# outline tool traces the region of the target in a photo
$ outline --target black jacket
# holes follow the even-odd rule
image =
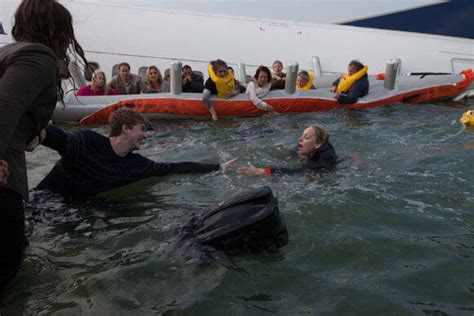
[[[189,92],[202,93],[204,88],[204,82],[202,77],[193,73],[192,73],[191,77],[191,81],[189,81],[184,85],[183,86],[183,92]]]
[[[8,162],[10,174],[6,188],[10,189],[23,195],[25,200],[28,195],[28,187],[25,156],[24,152],[27,145],[49,121],[55,108],[57,99],[57,59],[53,51],[45,45],[22,42],[17,42],[0,48],[0,159]]]
[[[319,148],[311,155],[310,160],[302,164],[300,168],[291,168],[273,167],[269,168],[271,174],[295,174],[300,172],[306,169],[316,170],[325,169],[331,169],[336,165],[337,161],[337,157],[333,146],[328,142]]]
[[[345,104],[352,104],[357,102],[359,97],[363,97],[367,95],[369,91],[369,85],[368,76],[366,73],[363,77],[356,81],[352,87],[345,93],[340,95],[339,100],[338,98],[338,103]],[[337,86],[339,83],[340,79],[336,79],[338,80],[334,81],[333,86]]]

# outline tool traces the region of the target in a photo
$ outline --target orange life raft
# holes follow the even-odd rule
[[[327,83],[320,85],[316,82],[317,90],[299,91],[291,95],[282,90],[272,91],[263,99],[279,113],[327,111],[342,108],[363,109],[393,103],[407,103],[412,104],[429,102],[435,100],[453,98],[465,91],[470,87],[474,79],[473,70],[464,70],[460,75],[422,76],[409,76],[399,77],[395,90],[387,91],[383,89],[383,82],[374,79],[371,83],[370,94],[354,104],[339,104],[334,98],[334,94],[329,92],[330,80],[326,78]],[[106,124],[111,113],[120,107],[125,106],[129,107],[152,118],[169,117],[184,118],[195,117],[210,117],[207,109],[204,105],[200,94],[194,93],[184,93],[176,96],[168,94],[142,95],[114,96],[122,99],[109,105],[102,105],[98,110],[79,119],[79,124]],[[222,99],[216,98],[212,100],[215,109],[219,117],[244,116],[256,116],[268,113],[255,107],[246,94],[241,94],[230,99]],[[66,102],[66,107],[60,107],[66,109],[70,106]]]

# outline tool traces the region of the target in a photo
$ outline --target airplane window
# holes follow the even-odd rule
[[[202,77],[200,78],[204,78],[204,76],[203,72],[199,71],[192,70],[194,71],[192,72],[196,75]]]
[[[117,64],[113,66],[112,71],[112,77],[117,76],[119,72],[119,64]]]
[[[146,82],[146,74],[148,67],[144,66],[139,68],[138,74],[144,82],[145,80]]]
[[[84,72],[84,77],[87,81],[91,81],[92,79],[92,75],[94,71],[100,68],[100,65],[96,62],[89,62],[88,65],[90,67],[85,67]]]

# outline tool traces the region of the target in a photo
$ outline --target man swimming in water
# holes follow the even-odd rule
[[[329,136],[327,131],[323,126],[317,125],[312,125],[304,130],[298,141],[297,153],[301,164],[298,168],[273,167],[259,168],[253,166],[236,168],[238,173],[250,175],[266,175],[268,176],[272,174],[292,174],[299,173],[306,169],[329,169],[335,166],[337,162],[337,157],[334,148],[329,142]]]
[[[130,183],[144,178],[172,174],[199,173],[205,173],[224,169],[235,162],[235,159],[223,164],[206,164],[190,162],[172,163],[159,163],[132,152],[139,149],[143,141],[146,137],[145,130],[146,119],[139,113],[129,109],[121,108],[112,114],[109,121],[110,129],[109,138],[90,130],[81,130],[73,132],[66,132],[54,125],[48,125],[41,136],[43,145],[55,150],[60,154],[61,158],[35,189],[40,190],[49,190],[68,197],[77,198],[85,198],[94,196],[98,194]]]

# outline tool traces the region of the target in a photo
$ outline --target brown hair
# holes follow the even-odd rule
[[[97,84],[95,80],[94,80],[98,75],[102,75],[104,78],[104,85],[103,89],[104,89],[103,95],[108,95],[109,89],[107,85],[106,78],[106,76],[104,72],[100,70],[95,70],[92,76],[92,78],[91,87],[94,92],[97,93]]]
[[[324,126],[320,125],[314,125],[310,126],[315,132],[316,143],[319,144],[324,144],[328,142],[329,138],[329,136],[327,130]]]
[[[84,63],[85,67],[89,67],[82,48],[77,41],[75,37],[71,14],[64,6],[53,0],[23,0],[17,9],[15,15],[15,22],[12,31],[12,35],[15,40],[34,43],[39,43],[48,46],[55,54],[58,60],[62,62],[65,70],[69,64],[70,60],[68,50],[72,44],[73,53],[78,55]],[[62,101],[64,93],[62,87],[60,72],[58,66],[57,79],[57,90],[60,98]]]
[[[279,64],[283,69],[283,64],[280,60],[276,60],[272,63],[272,68],[275,64]]]
[[[118,69],[119,69],[124,66],[126,66],[128,69],[129,71],[131,68],[129,64],[130,63],[125,62],[121,62],[123,63],[120,63]]]
[[[299,72],[298,75],[299,76],[300,76],[306,80],[309,80],[310,77],[308,72],[304,70],[303,70]]]
[[[271,82],[272,76],[270,71],[268,67],[262,65],[258,67],[254,76],[255,79],[258,80],[258,75],[259,77],[260,72],[264,72],[266,73],[268,78],[268,82]]]
[[[352,60],[349,64],[349,66],[354,66],[358,72],[364,68],[364,65],[360,62],[356,60]]]
[[[113,113],[109,118],[109,126],[110,128],[109,137],[113,137],[118,136],[122,133],[122,126],[125,125],[130,129],[134,126],[138,124],[147,124],[147,120],[142,114],[127,108],[121,107]]]
[[[159,69],[155,66],[149,66],[146,73],[146,82],[150,88],[156,90],[156,91],[160,91],[161,87],[161,82],[162,84],[163,79],[162,75]],[[157,78],[157,82],[153,82],[149,81],[148,77],[151,70],[156,70],[157,72],[158,77]]]
[[[214,72],[216,72],[219,67],[223,67],[227,69],[229,68],[229,67],[226,62],[220,59],[218,59],[214,61],[211,61],[211,64],[213,68]]]

